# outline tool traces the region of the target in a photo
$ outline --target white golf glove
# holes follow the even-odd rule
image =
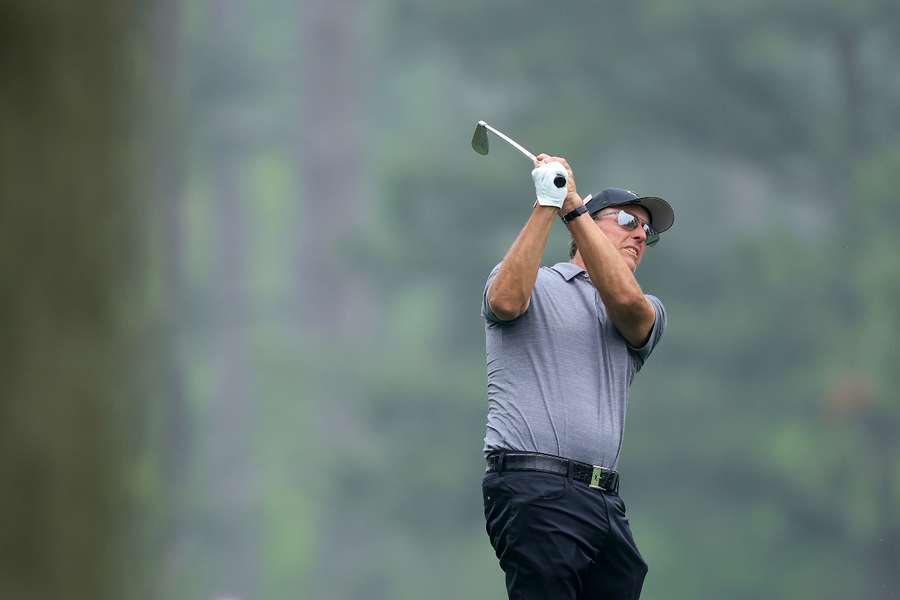
[[[549,206],[560,208],[563,204],[567,194],[567,172],[564,166],[560,162],[554,161],[533,169],[532,176],[534,181],[538,204],[545,206]]]

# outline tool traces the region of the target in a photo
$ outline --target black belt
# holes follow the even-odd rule
[[[552,455],[526,452],[498,452],[488,455],[486,472],[519,471],[535,471],[551,473],[568,476],[570,468],[573,480],[581,482],[593,488],[608,492],[618,492],[619,476],[617,472],[610,469]]]

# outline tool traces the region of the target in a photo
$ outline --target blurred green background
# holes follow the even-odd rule
[[[528,162],[496,139],[487,158],[468,147],[476,120],[485,119],[533,150],[567,156],[583,194],[616,185],[668,198],[676,208],[677,224],[645,257],[638,279],[669,308],[669,331],[633,387],[621,470],[634,533],[650,568],[643,599],[900,599],[900,209],[900,4],[887,0],[779,1],[494,2],[166,0],[143,4],[88,0],[73,5],[11,0],[0,5],[0,325],[0,597],[22,599],[504,599],[503,578],[483,530],[480,487],[486,395],[480,298],[484,281],[528,217],[533,195]],[[567,259],[567,237],[561,224],[551,238],[544,264]]]

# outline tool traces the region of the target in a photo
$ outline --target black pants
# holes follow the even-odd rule
[[[485,474],[482,484],[487,533],[505,574],[509,600],[551,599],[556,600],[634,600],[639,598],[647,566],[638,551],[631,533],[624,503],[616,493],[606,493],[560,475],[526,471],[505,471]]]

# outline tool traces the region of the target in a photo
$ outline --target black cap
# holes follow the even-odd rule
[[[670,204],[665,200],[659,197],[641,197],[630,191],[618,188],[608,188],[599,193],[590,197],[586,203],[587,210],[592,215],[605,208],[629,205],[637,205],[646,209],[650,216],[650,224],[657,233],[661,233],[669,229],[674,224],[674,212]]]

